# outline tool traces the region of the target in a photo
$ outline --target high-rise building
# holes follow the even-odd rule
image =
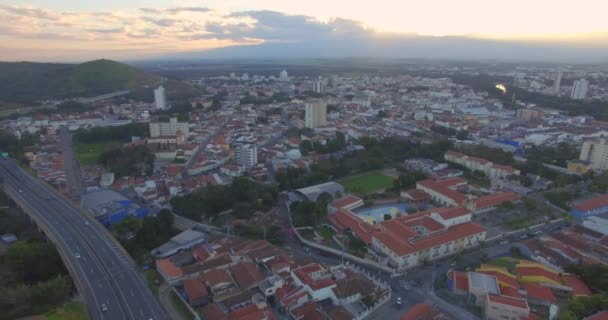
[[[155,103],[156,109],[163,110],[165,110],[167,106],[166,96],[165,94],[165,90],[163,86],[159,86],[158,88],[154,90]]]
[[[249,74],[247,73],[243,73],[241,79],[245,81],[249,80]]]
[[[561,70],[560,69],[556,75],[556,78],[554,79],[553,88],[553,93],[558,96],[559,96],[560,92],[560,88],[562,76],[563,74]]]
[[[595,170],[604,170],[608,169],[608,145],[607,140],[603,138],[598,140],[592,141],[584,141],[579,158],[579,160],[587,161],[591,162],[591,168]]]
[[[245,145],[240,145],[236,148],[235,157],[236,162],[241,166],[248,168],[254,167],[258,162],[258,151],[256,145],[248,144],[243,144]]]
[[[282,81],[289,81],[289,77],[287,72],[284,68],[280,73],[279,76],[279,80]]]
[[[312,91],[316,93],[323,94],[325,93],[325,83],[320,76],[317,80],[313,80],[312,87]]]
[[[150,137],[154,138],[157,137],[170,137],[177,136],[179,131],[186,139],[189,135],[189,126],[187,122],[178,122],[176,118],[170,118],[170,122],[150,122],[149,125],[150,133]]]
[[[308,128],[315,128],[326,124],[327,110],[327,105],[325,101],[320,100],[306,103],[305,110],[305,126]]]
[[[588,87],[589,82],[585,79],[575,80],[574,82],[571,95],[571,99],[577,100],[581,100],[585,99],[587,93]]]

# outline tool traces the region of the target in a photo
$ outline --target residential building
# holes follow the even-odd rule
[[[258,149],[256,145],[250,144],[244,144],[236,147],[235,155],[235,159],[238,164],[246,168],[251,168],[255,166],[258,162]]]
[[[586,97],[588,89],[589,82],[585,79],[575,80],[574,82],[571,94],[571,99],[576,100],[584,100]]]
[[[150,133],[150,137],[154,138],[156,137],[177,136],[179,131],[186,139],[189,135],[189,124],[186,122],[178,122],[176,118],[170,118],[169,122],[150,122],[149,125]]]
[[[448,151],[444,156],[444,160],[459,164],[466,167],[471,170],[477,170],[481,171],[488,177],[492,179],[503,179],[511,175],[519,175],[520,171],[510,166],[496,164],[492,162],[485,159],[466,155],[461,153],[452,151]]]
[[[591,168],[595,170],[604,170],[608,169],[608,144],[605,138],[602,138],[598,140],[589,140],[584,142],[580,153],[579,160],[587,161],[591,162]]]
[[[528,319],[530,314],[530,308],[526,300],[516,298],[508,296],[496,294],[488,294],[485,306],[485,319],[490,320],[515,320]]]
[[[608,193],[600,196],[583,201],[575,204],[571,210],[571,215],[575,218],[580,220],[588,217],[602,214],[608,212]]]
[[[533,119],[541,118],[543,116],[543,112],[541,111],[529,109],[517,109],[516,114],[517,118],[520,118],[529,121]]]
[[[553,85],[553,93],[554,95],[559,96],[560,94],[560,88],[563,72],[560,70],[559,70],[556,75]]]
[[[320,100],[306,103],[305,110],[305,126],[308,128],[314,128],[326,125],[327,109],[327,105],[325,101]]]
[[[465,204],[469,198],[464,194],[456,190],[458,187],[467,185],[467,180],[456,177],[447,179],[439,180],[426,179],[416,183],[416,189],[421,190],[429,194],[432,200],[444,206],[460,206]]]
[[[163,110],[167,109],[167,104],[165,90],[163,86],[159,86],[158,88],[154,90],[155,105],[157,110]]]
[[[570,160],[569,162],[568,160],[567,168],[569,172],[575,174],[582,175],[588,172],[591,168],[592,163],[590,161],[580,160]]]
[[[289,77],[287,72],[284,68],[280,73],[279,76],[279,80],[282,81],[289,81]]]
[[[323,94],[325,93],[325,83],[322,79],[321,77],[317,78],[319,79],[313,80],[312,85],[312,91],[316,93]]]

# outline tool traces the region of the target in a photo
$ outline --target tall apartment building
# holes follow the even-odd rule
[[[316,93],[323,94],[325,93],[325,83],[320,76],[317,80],[313,80],[312,87],[312,91]]]
[[[602,139],[593,141],[584,141],[579,158],[579,160],[582,160],[591,162],[591,168],[595,170],[604,170],[608,169],[608,144],[606,139]]]
[[[585,99],[588,90],[588,86],[589,82],[585,79],[575,80],[574,82],[571,94],[571,99],[577,100],[581,100]]]
[[[167,104],[165,90],[163,86],[159,86],[158,88],[154,90],[155,103],[156,109],[163,110],[167,109]]]
[[[288,81],[289,79],[289,78],[288,74],[286,70],[282,70],[279,75],[279,80],[282,81]]]
[[[306,103],[305,110],[305,127],[310,128],[315,128],[320,126],[324,126],[326,124],[327,112],[327,105],[325,101],[319,100],[318,101]]]
[[[235,157],[236,162],[241,166],[248,168],[254,167],[258,162],[258,153],[257,146],[250,144],[243,144],[245,145],[240,145],[236,148]]]
[[[171,118],[169,122],[149,122],[150,136],[153,138],[158,137],[177,136],[177,132],[181,132],[186,139],[189,135],[189,124],[186,122],[178,122],[176,118]]]
[[[560,88],[562,76],[563,74],[561,70],[560,69],[556,75],[556,78],[554,79],[553,88],[553,93],[558,96],[559,96],[560,92]]]

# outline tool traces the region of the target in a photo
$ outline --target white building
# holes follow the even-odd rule
[[[571,95],[571,99],[577,100],[581,100],[585,99],[587,93],[588,87],[589,82],[585,79],[575,80],[573,86]]]
[[[606,140],[602,138],[598,140],[584,141],[579,158],[579,160],[590,161],[592,169],[597,170],[604,170],[608,169],[608,144]]]
[[[163,86],[159,86],[158,88],[154,90],[155,103],[156,109],[163,110],[167,109],[167,104],[165,90]]]
[[[187,122],[178,122],[176,118],[171,118],[169,122],[149,122],[150,136],[152,138],[159,137],[176,136],[179,130],[186,139],[189,135],[189,126]]]
[[[279,80],[282,81],[289,81],[289,77],[287,72],[286,70],[282,70],[279,75]]]
[[[319,77],[318,79],[313,81],[312,86],[312,91],[316,93],[323,94],[325,93],[325,82]]]
[[[315,102],[306,103],[305,110],[305,127],[310,128],[315,128],[320,126],[324,126],[326,124],[327,112],[327,105],[325,101],[320,100]]]
[[[249,144],[244,144],[246,145],[241,145],[236,148],[235,157],[236,162],[241,166],[247,168],[251,168],[255,166],[258,162],[258,153],[257,146]]]
[[[560,88],[562,76],[563,74],[561,70],[560,69],[556,75],[556,78],[554,79],[553,88],[553,92],[555,95],[559,95],[560,93]]]

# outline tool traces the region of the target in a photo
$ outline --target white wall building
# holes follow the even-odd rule
[[[602,138],[598,140],[592,141],[584,141],[579,158],[579,160],[589,161],[593,170],[604,170],[608,169],[608,144],[606,140]]]
[[[250,144],[246,144],[244,145],[240,145],[236,148],[235,155],[235,159],[238,164],[246,168],[251,168],[255,166],[258,162],[258,151],[257,146]]]
[[[176,136],[178,131],[182,133],[186,139],[189,135],[189,124],[186,122],[178,122],[176,118],[171,118],[169,122],[150,122],[149,125],[150,133],[150,137],[154,138],[157,137]]]
[[[163,110],[167,109],[167,104],[165,90],[163,86],[159,86],[158,88],[154,90],[155,103],[156,109]]]
[[[571,99],[577,100],[581,100],[585,99],[588,89],[589,82],[585,79],[575,80],[573,86],[571,95]]]
[[[289,77],[287,71],[283,69],[280,73],[279,76],[279,80],[282,81],[289,81]]]
[[[310,128],[315,128],[320,126],[324,126],[326,124],[327,112],[327,105],[325,101],[320,100],[315,102],[306,103],[305,110],[305,127]]]

